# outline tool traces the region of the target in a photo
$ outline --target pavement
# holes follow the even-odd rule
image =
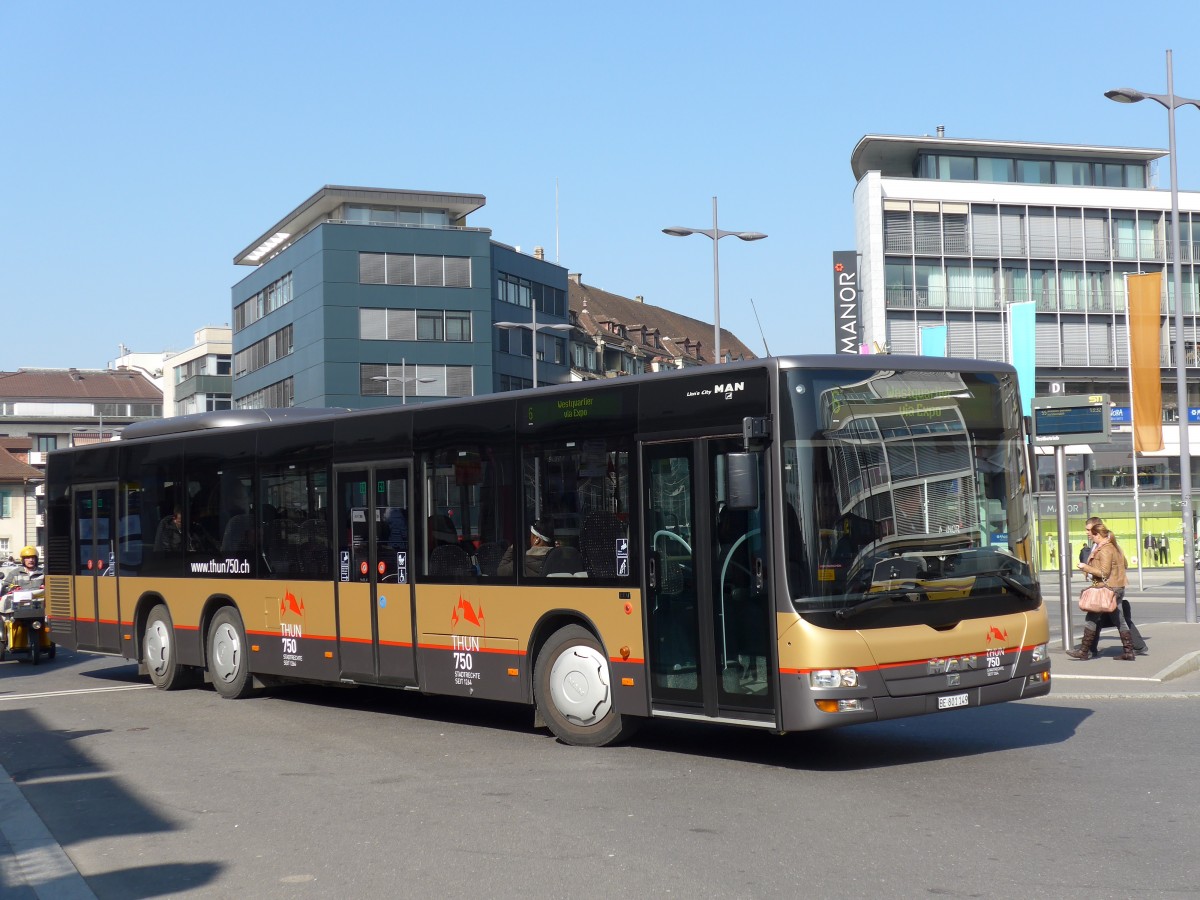
[[[1116,628],[1103,628],[1098,644],[1099,657],[1088,660],[1074,660],[1068,657],[1062,641],[1060,588],[1057,573],[1042,573],[1041,584],[1051,622],[1052,639],[1050,648],[1052,683],[1051,699],[1166,699],[1179,698],[1200,699],[1200,624],[1185,622],[1184,581],[1182,569],[1144,570],[1140,580],[1136,570],[1129,571],[1126,593],[1131,602],[1133,619],[1146,641],[1148,653],[1129,661],[1119,659],[1122,649]],[[1071,580],[1071,647],[1078,647],[1082,634],[1084,617],[1073,601],[1084,584],[1078,577]]]

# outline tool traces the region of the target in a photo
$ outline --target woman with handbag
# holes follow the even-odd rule
[[[1089,525],[1088,534],[1094,546],[1087,561],[1079,563],[1078,568],[1092,578],[1091,586],[1085,589],[1080,599],[1080,608],[1087,611],[1083,637],[1079,650],[1066,651],[1069,658],[1079,660],[1089,659],[1098,639],[1100,624],[1109,612],[1116,616],[1123,652],[1118,658],[1122,660],[1134,661],[1135,653],[1129,622],[1125,615],[1122,601],[1127,583],[1126,571],[1127,561],[1112,532],[1101,522]]]

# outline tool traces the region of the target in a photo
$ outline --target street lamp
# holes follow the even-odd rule
[[[406,386],[408,382],[425,383],[435,382],[436,378],[428,377],[406,376],[402,375],[400,376],[372,376],[372,381],[389,382],[399,382],[401,386],[401,393],[402,405],[406,405]],[[401,372],[406,370],[406,362],[404,357],[401,361]]]
[[[1154,100],[1167,109],[1168,115],[1172,221],[1171,228],[1171,245],[1175,304],[1174,319],[1176,334],[1175,351],[1181,480],[1181,508],[1183,523],[1183,556],[1186,623],[1197,623],[1197,605],[1195,571],[1195,553],[1191,490],[1191,464],[1189,440],[1189,411],[1187,399],[1186,354],[1181,270],[1177,160],[1175,136],[1175,109],[1189,105],[1200,108],[1200,101],[1176,96],[1173,87],[1172,50],[1166,50],[1167,75],[1167,95],[1162,95],[1123,88],[1104,92],[1106,97],[1119,103],[1135,103],[1145,99]]]
[[[765,233],[752,232],[720,231],[717,225],[717,197],[712,197],[713,216],[713,229],[696,229],[677,226],[661,229],[664,233],[671,236],[684,237],[694,234],[702,234],[713,240],[714,295],[714,343],[713,350],[714,364],[721,362],[720,342],[719,271],[718,244],[720,239],[727,236],[735,236],[744,241],[756,241],[767,237]]]
[[[534,388],[538,388],[537,365],[538,350],[537,345],[537,332],[541,330],[570,331],[573,327],[567,323],[539,324],[536,320],[536,299],[531,304],[531,321],[527,323],[511,322],[506,321],[494,323],[496,327],[506,329],[522,329],[529,330],[532,334],[532,383]]]

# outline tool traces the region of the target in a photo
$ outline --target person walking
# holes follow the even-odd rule
[[[1148,655],[1148,645],[1133,619],[1130,601],[1124,591],[1120,596],[1119,603],[1133,639],[1135,654],[1141,656]],[[1085,540],[1079,555],[1079,563],[1086,563],[1094,547],[1091,531],[1097,525],[1103,524],[1103,520],[1099,517],[1092,516],[1085,523]],[[1106,627],[1119,627],[1117,612],[1101,614],[1097,627],[1097,645],[1093,646],[1091,653],[1093,658],[1100,656],[1098,645],[1099,634]],[[1081,570],[1080,574],[1086,579],[1088,575]]]
[[[1127,582],[1127,560],[1114,535],[1101,521],[1089,526],[1088,533],[1094,545],[1087,562],[1079,563],[1078,568],[1092,578],[1092,586],[1107,586],[1115,592],[1117,601],[1115,612],[1123,651],[1118,659],[1132,661],[1136,658],[1130,625],[1126,615],[1123,601]],[[1101,623],[1106,613],[1088,612],[1086,618],[1080,649],[1067,651],[1066,656],[1075,660],[1090,659],[1097,642]]]

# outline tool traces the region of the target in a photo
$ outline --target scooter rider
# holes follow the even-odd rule
[[[6,595],[15,590],[34,590],[42,587],[44,579],[44,574],[39,562],[38,550],[32,546],[24,546],[20,552],[22,567],[13,571],[4,579],[0,589]],[[11,612],[11,600],[0,600],[0,612]]]

